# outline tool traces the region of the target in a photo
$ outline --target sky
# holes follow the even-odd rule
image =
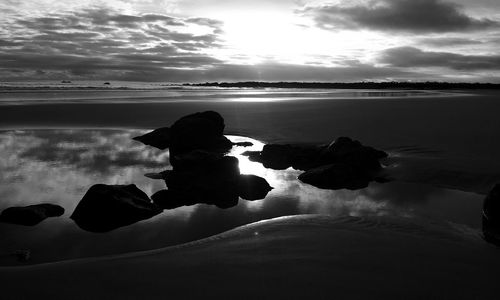
[[[496,0],[276,0],[67,0],[1,0],[0,5],[0,81],[81,80],[113,80],[179,82],[230,81],[318,81],[341,82],[368,81],[409,81],[500,82],[500,1]]]

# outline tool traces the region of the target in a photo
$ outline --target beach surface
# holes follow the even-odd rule
[[[260,299],[276,298],[285,299],[321,298],[364,299],[368,298],[417,299],[497,299],[499,290],[497,279],[500,274],[500,257],[496,248],[482,242],[480,237],[440,223],[420,224],[414,221],[391,219],[367,219],[351,217],[335,218],[324,216],[309,215],[278,218],[244,226],[216,236],[180,246],[117,256],[67,261],[23,267],[0,268],[0,279],[3,283],[2,294],[23,298],[79,299],[182,298],[230,297]]]
[[[0,281],[5,299],[20,298],[198,298],[210,296],[249,298],[379,298],[496,299],[500,290],[496,284],[500,271],[500,251],[482,239],[480,225],[482,199],[496,182],[500,182],[500,128],[498,91],[435,92],[427,95],[381,94],[354,97],[325,95],[300,97],[293,91],[253,95],[209,93],[204,96],[182,95],[182,101],[163,99],[161,91],[150,97],[130,92],[126,101],[111,101],[97,92],[91,95],[83,91],[53,91],[52,102],[38,92],[22,101],[12,101],[23,96],[3,93],[4,102],[0,104],[0,126],[4,148],[10,151],[10,164],[3,163],[3,169],[16,169],[12,161],[14,154],[22,151],[12,146],[26,136],[40,144],[29,152],[38,169],[45,168],[39,163],[55,150],[46,146],[46,156],[34,155],[45,144],[68,145],[68,133],[89,134],[82,130],[92,130],[91,139],[103,141],[103,149],[125,144],[118,139],[131,138],[131,133],[102,134],[100,130],[145,130],[169,125],[182,116],[198,111],[215,110],[225,118],[226,134],[251,137],[264,143],[329,143],[339,136],[347,136],[388,152],[390,157],[383,161],[385,174],[394,180],[389,193],[375,185],[356,194],[341,191],[331,194],[308,190],[296,184],[286,186],[299,190],[300,200],[275,195],[269,200],[227,210],[224,215],[215,214],[203,206],[197,207],[194,214],[166,214],[161,220],[182,217],[202,227],[206,224],[227,222],[235,212],[239,217],[214,231],[220,232],[245,224],[282,215],[299,215],[262,221],[183,245],[110,256],[66,260],[32,265],[0,267]],[[162,228],[157,235],[147,234],[143,239],[169,234],[167,225],[179,225],[163,221],[145,228]],[[102,177],[86,176],[85,186],[92,184],[92,178],[108,178],[112,184],[124,180],[98,169]],[[160,169],[161,159],[126,165]],[[428,214],[416,214],[410,202],[427,203]],[[32,231],[23,231],[2,225],[0,231],[37,235]],[[142,222],[116,236],[121,239],[141,227]],[[368,201],[363,195],[377,194],[377,201]],[[288,171],[282,178],[297,177],[293,170]],[[279,215],[264,212],[279,206]],[[203,215],[203,222],[192,221],[199,215]],[[433,215],[435,209],[443,214],[443,218]],[[307,199],[316,201],[314,206],[308,206]],[[50,187],[61,185],[67,181],[58,181]],[[64,153],[66,169],[70,161]],[[159,153],[151,152],[148,156],[159,157]],[[2,202],[13,204],[5,196]],[[71,160],[72,166],[89,168],[76,164]],[[64,102],[69,93],[72,101]],[[130,172],[120,169],[120,174]]]

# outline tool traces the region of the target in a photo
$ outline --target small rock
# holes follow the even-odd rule
[[[60,216],[64,214],[64,208],[58,205],[50,204],[39,204],[22,207],[11,207],[4,210],[0,215],[0,222],[10,223],[15,224],[29,226],[33,226],[38,224],[44,220],[49,217],[56,217]]]

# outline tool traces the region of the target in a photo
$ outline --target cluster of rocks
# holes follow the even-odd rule
[[[100,184],[92,186],[87,192],[76,208],[71,217],[82,229],[94,232],[104,232],[150,218],[160,213],[165,209],[173,209],[183,206],[201,203],[214,205],[220,208],[228,208],[237,205],[240,197],[246,200],[252,200],[263,199],[272,188],[265,179],[254,175],[240,175],[238,158],[225,155],[234,145],[249,146],[249,143],[237,144],[233,143],[223,135],[225,125],[223,119],[218,113],[211,111],[206,111],[185,116],[178,120],[170,127],[160,128],[133,139],[149,145],[162,149],[170,148],[170,162],[173,169],[154,174],[145,174],[151,178],[164,180],[168,189],[161,190],[149,197],[134,185],[106,185]]]
[[[287,145],[271,144],[265,145],[262,151],[248,151],[244,153],[250,160],[262,163],[265,167],[280,170],[292,167],[295,169],[306,171],[299,176],[299,180],[317,187],[325,189],[360,189],[368,186],[370,181],[385,182],[384,178],[378,176],[382,167],[379,160],[388,156],[386,152],[362,145],[359,141],[353,140],[347,137],[339,137],[335,141],[328,145]]]

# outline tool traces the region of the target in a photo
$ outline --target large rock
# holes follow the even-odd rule
[[[162,149],[170,148],[170,158],[171,164],[175,167],[177,162],[178,156],[196,150],[202,150],[219,153],[226,153],[233,147],[233,143],[223,135],[225,125],[224,120],[219,113],[212,111],[205,111],[192,114],[183,117],[178,120],[170,127],[166,127],[160,128],[141,136],[136,137],[133,139],[149,145]],[[247,145],[247,142],[241,145]]]
[[[206,111],[193,114],[183,117],[174,123],[171,128],[172,136],[172,142],[170,148],[174,155],[185,153],[198,149],[216,152],[226,152],[232,148],[232,143],[222,134],[225,126],[223,118],[217,112],[211,111]]]
[[[151,201],[147,195],[133,184],[127,185],[114,185],[96,184],[89,189],[77,206],[71,217],[76,223],[80,227],[85,230],[93,232],[106,232],[120,227],[129,225],[145,219],[150,218],[162,212],[162,209],[153,203]]]
[[[367,187],[373,176],[354,166],[340,163],[341,164],[331,164],[311,169],[299,175],[298,179],[305,183],[312,185],[319,188],[336,190],[339,189],[347,189],[354,190]]]
[[[483,203],[482,224],[482,228],[485,240],[498,246],[500,246],[500,184],[496,184],[493,188],[488,194]]]
[[[154,130],[141,136],[135,137],[133,139],[143,143],[143,144],[152,146],[160,149],[163,150],[169,147],[171,143],[171,129],[168,127],[163,127]]]
[[[56,217],[60,216],[64,214],[64,208],[58,205],[50,204],[38,204],[22,207],[11,207],[4,210],[0,215],[0,222],[10,223],[15,224],[29,226],[33,226],[41,222],[49,217]]]

